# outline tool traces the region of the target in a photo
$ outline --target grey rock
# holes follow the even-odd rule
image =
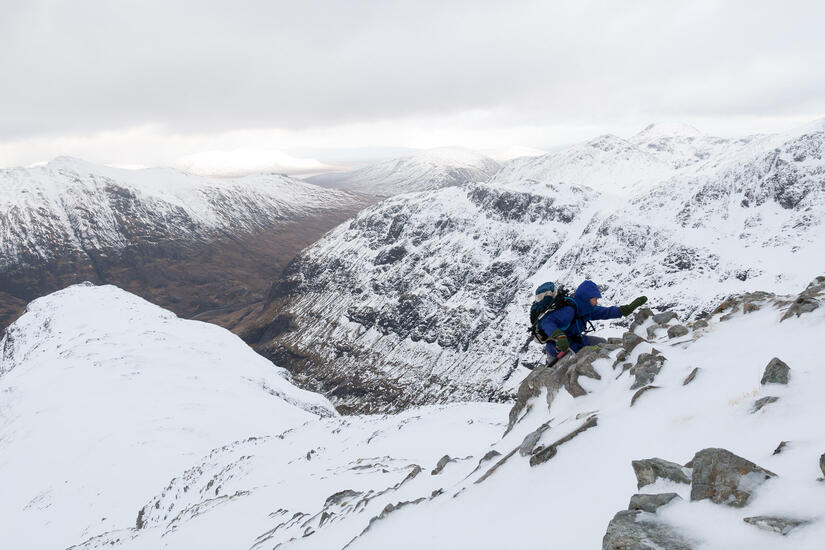
[[[550,369],[545,366],[540,366],[529,373],[521,383],[516,395],[516,400],[509,414],[509,422],[505,434],[509,432],[516,423],[530,401],[541,394],[545,389],[547,406],[552,404],[559,390],[564,388],[574,397],[579,397],[587,393],[578,382],[578,377],[583,376],[595,379],[602,379],[597,371],[592,367],[592,363],[598,359],[609,358],[611,353],[620,347],[610,344],[602,344],[598,346],[587,346],[574,355],[570,354],[564,357]]]
[[[660,388],[660,386],[650,385],[643,387],[635,392],[631,399],[630,407],[632,407],[639,398],[645,393],[651,390]]]
[[[653,316],[653,321],[658,324],[663,325],[667,324],[670,321],[677,318],[676,313],[667,311],[654,315]]]
[[[767,531],[771,531],[782,535],[786,535],[796,528],[811,523],[809,520],[804,520],[772,516],[756,516],[743,518],[745,522]]]
[[[819,276],[812,282],[808,286],[794,301],[787,309],[781,319],[783,321],[791,317],[801,315],[815,310],[820,307],[821,303],[820,298],[825,290],[825,276]]]
[[[685,379],[683,382],[683,386],[685,386],[691,383],[696,377],[700,369],[699,367],[695,367],[691,372]]]
[[[519,454],[522,456],[527,456],[531,455],[542,434],[549,428],[549,422],[543,424],[538,428],[526,436],[519,448]]]
[[[631,352],[636,346],[645,340],[633,332],[628,331],[623,334],[621,344],[625,352]]]
[[[602,550],[692,550],[695,546],[684,537],[659,519],[655,514],[639,510],[625,510],[617,513],[609,524],[602,543]]]
[[[675,493],[662,493],[660,494],[636,494],[631,497],[628,510],[640,510],[652,513],[656,513],[659,508],[669,503],[675,499],[681,500],[681,497]]]
[[[777,475],[725,449],[717,448],[708,448],[697,452],[690,464],[693,468],[691,494],[691,501],[709,499],[716,504],[724,504],[734,507],[742,507],[747,504],[754,490],[768,479]]]
[[[820,458],[819,465],[824,477],[825,477],[825,452]]]
[[[632,465],[637,478],[637,488],[640,489],[645,486],[655,483],[658,478],[667,479],[679,483],[690,484],[691,480],[686,472],[684,467],[679,464],[657,458],[650,459],[636,460],[632,461]]]
[[[767,405],[775,402],[779,400],[779,398],[774,396],[766,396],[755,401],[752,408],[750,412],[751,414],[755,413],[759,411]]]
[[[653,311],[649,308],[642,308],[635,313],[633,322],[630,325],[628,330],[632,332],[641,325],[648,319],[654,315]]]
[[[669,327],[667,331],[668,336],[670,339],[686,335],[690,332],[688,328],[682,325],[674,325]]]
[[[695,330],[708,327],[709,325],[708,321],[702,320],[697,320],[692,324],[692,328]]]
[[[764,385],[768,383],[788,384],[789,380],[789,374],[790,370],[789,366],[778,358],[774,357],[768,364],[765,369],[761,382]]]
[[[438,462],[435,468],[431,471],[431,475],[437,475],[441,473],[446,465],[451,462],[456,461],[448,455],[444,455]]]
[[[629,370],[635,377],[635,381],[630,389],[637,389],[652,383],[656,376],[660,371],[665,360],[664,356],[645,353],[641,353],[637,359],[636,364]]]
[[[790,443],[787,441],[782,441],[773,452],[773,455],[781,454],[788,445]]]
[[[573,439],[585,431],[597,426],[598,422],[598,418],[595,414],[590,417],[578,428],[569,433],[546,448],[539,447],[530,459],[530,465],[533,466],[544,463],[554,457],[557,453],[558,447]]]
[[[653,324],[653,325],[647,327],[646,331],[648,339],[652,339],[656,338],[656,330],[664,328],[663,326],[657,324]]]

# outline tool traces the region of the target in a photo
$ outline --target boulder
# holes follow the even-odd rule
[[[635,365],[629,370],[635,377],[636,379],[630,389],[637,389],[647,385],[651,384],[661,369],[665,360],[665,356],[645,353],[641,353],[638,358]]]
[[[670,321],[677,318],[676,313],[667,311],[661,313],[653,315],[653,319],[654,323],[661,325],[666,325]]]
[[[656,338],[656,330],[664,328],[660,325],[654,323],[654,324],[647,327],[646,331],[648,339],[652,339]]]
[[[640,489],[645,486],[655,483],[658,478],[667,479],[679,483],[690,484],[691,480],[684,467],[676,463],[671,462],[658,458],[653,458],[649,459],[637,460],[632,461],[632,466],[637,478],[637,488]]]
[[[669,503],[675,499],[682,500],[677,493],[663,493],[661,494],[636,494],[631,497],[628,510],[640,510],[652,513],[656,513],[659,508]]]
[[[622,336],[621,345],[625,352],[630,353],[636,346],[644,341],[644,339],[634,333],[636,332],[626,331]]]
[[[761,383],[763,385],[770,383],[785,384],[787,385],[789,381],[789,373],[790,369],[788,365],[779,359],[774,357],[765,368]]]
[[[750,412],[752,414],[757,412],[767,405],[775,402],[779,400],[779,397],[773,396],[766,396],[755,401]]]
[[[772,516],[756,516],[743,518],[745,522],[767,531],[771,531],[782,535],[786,535],[796,528],[810,523],[810,520],[804,520]]]
[[[791,317],[801,315],[815,310],[820,307],[821,303],[820,298],[825,290],[825,276],[819,276],[812,282],[808,286],[794,301],[787,309],[781,319],[783,321]]]
[[[695,330],[708,327],[709,325],[708,321],[702,320],[697,320],[692,324],[692,328]]]
[[[640,326],[648,319],[654,315],[653,311],[649,308],[642,308],[635,313],[634,318],[628,329],[629,331],[633,332],[636,328]]]
[[[768,479],[777,475],[725,449],[717,448],[706,448],[697,453],[688,465],[693,468],[691,494],[691,501],[709,499],[716,504],[724,504],[734,507],[742,507],[747,504],[754,490]]]
[[[617,513],[610,522],[602,543],[602,550],[692,550],[695,546],[672,528],[657,518],[655,514],[640,510],[624,510]]]
[[[686,335],[690,332],[688,328],[682,325],[674,325],[668,328],[667,333],[669,338],[675,338]]]

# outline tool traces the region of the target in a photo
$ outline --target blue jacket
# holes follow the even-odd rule
[[[589,279],[579,285],[572,298],[575,303],[575,309],[572,305],[563,307],[544,316],[540,322],[540,326],[546,335],[550,335],[557,330],[562,330],[568,337],[571,349],[575,352],[590,344],[587,336],[583,334],[588,321],[618,318],[622,316],[617,306],[607,307],[593,306],[589,303],[591,298],[601,298],[601,294],[597,285]],[[556,356],[558,352],[552,342],[547,342],[545,351],[550,355]]]

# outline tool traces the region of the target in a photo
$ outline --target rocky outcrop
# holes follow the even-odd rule
[[[431,472],[431,475],[437,475],[441,473],[448,463],[456,461],[448,455],[444,455],[438,462],[435,467]]]
[[[754,490],[776,474],[762,468],[751,462],[724,449],[718,448],[708,448],[698,452],[687,466],[692,467],[691,494],[691,501],[709,499],[716,504],[724,504],[734,507],[745,507],[752,495]]]
[[[667,333],[668,337],[672,339],[686,335],[690,332],[688,328],[682,325],[673,325],[668,328]]]
[[[761,380],[761,384],[764,385],[771,383],[787,385],[789,383],[790,373],[790,369],[788,365],[781,360],[775,357],[768,364],[765,369]]]
[[[772,516],[756,516],[743,518],[745,522],[755,526],[763,530],[774,532],[782,535],[786,535],[796,528],[812,523],[808,520],[804,520]]]
[[[658,458],[650,458],[652,459],[636,460],[632,461],[632,465],[637,479],[637,488],[640,489],[645,486],[655,483],[659,479],[666,479],[678,483],[690,484],[691,480],[685,467],[675,463]]]
[[[823,293],[825,293],[825,276],[818,276],[814,281],[810,283],[806,289],[801,293],[787,309],[783,315],[781,320],[785,320],[795,316],[798,317],[806,313],[812,312],[820,307]]]
[[[825,453],[822,454],[819,460],[819,465],[825,479]]]
[[[655,514],[640,510],[625,510],[617,513],[609,524],[602,543],[602,550],[691,550],[696,547],[686,538],[657,518]]]
[[[675,493],[663,493],[661,494],[637,494],[632,496],[628,508],[630,510],[639,510],[653,513],[657,512],[658,509],[674,500],[681,500],[681,497]]]
[[[683,386],[685,386],[693,382],[697,375],[700,369],[699,367],[695,367],[691,372],[685,379],[683,382]]]
[[[658,389],[661,387],[653,385],[648,385],[641,388],[635,392],[631,399],[630,406],[632,407],[641,396],[651,390]]]
[[[637,389],[652,383],[662,367],[665,361],[665,357],[659,354],[647,353],[643,353],[639,355],[634,366],[630,369],[630,373],[635,377],[635,381],[630,389]]]
[[[779,400],[779,398],[775,396],[766,396],[755,401],[752,407],[750,412],[753,414],[761,410],[766,406]]]
[[[568,442],[582,433],[598,425],[598,415],[592,415],[579,427],[553,443],[546,447],[540,446],[535,449],[534,453],[531,457],[529,462],[532,467],[543,463],[554,457],[558,451],[558,447]]]

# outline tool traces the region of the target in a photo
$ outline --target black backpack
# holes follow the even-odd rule
[[[534,340],[541,344],[544,344],[552,340],[540,327],[540,322],[545,315],[566,306],[571,306],[576,309],[575,302],[569,297],[569,293],[563,285],[550,282],[546,282],[539,286],[536,290],[533,302],[530,309],[530,321],[531,325],[528,330],[531,334]]]

